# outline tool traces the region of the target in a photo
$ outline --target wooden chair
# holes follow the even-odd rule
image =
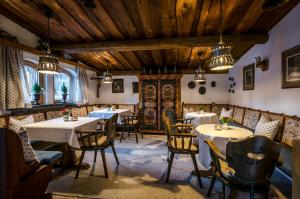
[[[211,166],[213,175],[212,177],[207,195],[210,196],[214,183],[217,177],[222,182],[223,196],[225,199],[225,186],[228,186],[230,189],[245,192],[249,192],[251,199],[254,198],[254,193],[264,193],[268,199],[267,194],[269,190],[270,180],[269,180],[277,164],[279,164],[278,159],[280,152],[280,145],[263,136],[256,136],[251,138],[247,138],[241,141],[229,142],[226,149],[226,156],[220,152],[213,142],[209,140],[205,140],[209,147],[212,160],[212,164]]]
[[[162,112],[165,113],[169,118],[171,122],[171,125],[189,124],[193,124],[192,123],[194,119],[195,118],[176,118],[176,116],[174,112],[175,111],[170,110],[166,110]],[[184,128],[184,130],[188,130],[191,128]],[[179,129],[182,128],[178,126]]]
[[[137,114],[127,115],[123,115],[123,128],[120,140],[120,143],[124,138],[124,134],[126,130],[128,133],[128,137],[129,137],[131,132],[135,133],[136,139],[136,143],[138,143],[138,133],[140,133],[142,138],[143,138],[143,134],[141,129],[142,125],[142,113],[140,110]]]
[[[18,135],[14,132],[10,130],[6,129],[0,129],[0,160],[1,164],[0,169],[0,198],[11,199],[39,199],[46,198],[48,194],[45,194],[48,184],[51,178],[52,165],[45,165],[41,166],[37,161],[34,161],[29,163],[25,162],[22,144],[20,139]]]
[[[119,163],[116,152],[114,146],[114,138],[116,131],[116,126],[118,115],[119,114],[114,114],[110,119],[106,120],[105,125],[105,129],[104,131],[100,129],[94,132],[86,132],[76,131],[77,136],[80,144],[80,150],[82,151],[78,168],[75,177],[76,179],[78,176],[80,171],[80,167],[82,163],[85,153],[85,151],[94,151],[94,162],[96,162],[97,156],[97,150],[100,150],[101,152],[103,164],[106,179],[107,177],[108,179],[107,163],[106,165],[105,149],[109,147],[111,147],[115,158],[118,165],[119,165]]]
[[[193,143],[193,138],[197,137],[197,135],[193,134],[193,125],[191,124],[179,124],[171,125],[171,121],[170,119],[166,114],[166,112],[163,112],[162,118],[165,126],[165,130],[167,135],[167,139],[168,153],[170,152],[170,158],[168,158],[168,169],[167,173],[166,182],[168,182],[175,153],[180,154],[190,154],[192,159],[196,175],[201,189],[203,187],[198,168],[195,155],[199,153],[198,146],[194,144]],[[173,131],[172,128],[176,128]]]

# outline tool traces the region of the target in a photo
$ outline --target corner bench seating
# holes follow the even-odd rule
[[[182,115],[189,111],[198,111],[200,107],[203,110],[207,112],[214,112],[219,116],[221,111],[223,107],[227,110],[233,109],[233,118],[234,122],[230,124],[232,125],[242,127],[254,131],[257,124],[261,116],[267,117],[271,120],[279,120],[280,124],[277,135],[273,141],[281,143],[281,149],[280,156],[283,161],[283,165],[277,168],[291,178],[292,176],[292,154],[293,144],[292,146],[293,139],[300,139],[300,117],[296,116],[291,116],[283,114],[276,113],[243,107],[227,104],[190,104],[182,103],[181,111]]]
[[[69,110],[72,116],[82,117],[87,116],[89,112],[93,111],[93,105],[99,108],[108,106],[108,104],[96,104],[80,106],[68,105],[66,104],[65,106],[57,108],[58,107],[49,108],[41,110],[35,110],[35,108],[29,109],[24,109],[18,112],[14,112],[13,114],[9,115],[4,115],[0,116],[0,128],[7,128],[10,126],[9,122],[9,118],[11,117],[18,120],[21,120],[31,115],[33,116],[35,122],[37,122],[52,119],[63,117],[62,110],[65,109]],[[75,154],[74,150],[69,147],[66,143],[59,143],[47,142],[35,140],[31,140],[30,142],[35,151],[60,151],[63,153],[62,168],[70,168],[74,164],[75,158]],[[112,106],[116,108],[128,109],[135,113],[138,109],[138,104],[113,104]],[[38,153],[41,157],[45,157],[44,153]],[[52,154],[54,158],[59,154]],[[51,160],[46,158],[45,163]]]

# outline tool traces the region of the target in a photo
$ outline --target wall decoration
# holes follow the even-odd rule
[[[256,68],[259,68],[263,71],[267,71],[269,67],[269,60],[267,58],[263,59],[259,56],[254,58],[256,59]]]
[[[236,86],[236,82],[234,82],[234,77],[230,77],[228,78],[230,82],[230,83],[229,87],[228,92],[233,93],[234,93],[234,87]]]
[[[138,84],[139,86],[138,82],[132,82],[132,87],[133,93],[139,93],[139,89]]]
[[[206,81],[201,81],[200,80],[199,85],[205,85],[206,83]]]
[[[112,93],[124,93],[124,86],[123,79],[113,79],[112,88]]]
[[[204,95],[206,92],[206,88],[203,86],[202,85],[199,89],[199,93],[202,95]]]
[[[299,88],[300,86],[300,45],[299,45],[295,47],[287,50],[282,53],[282,88]]]
[[[216,82],[214,81],[211,82],[211,87],[216,87]]]
[[[194,81],[190,81],[188,84],[188,88],[193,89],[194,89],[196,85]]]
[[[249,65],[248,65],[243,68],[243,90],[254,90],[255,86],[255,70],[254,63]]]

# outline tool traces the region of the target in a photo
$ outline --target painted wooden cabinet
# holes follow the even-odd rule
[[[143,112],[143,131],[148,132],[164,132],[163,124],[161,116],[163,111],[166,110],[174,112],[174,115],[179,116],[180,114],[180,80],[182,75],[172,74],[167,75],[143,75],[139,76],[139,105]]]

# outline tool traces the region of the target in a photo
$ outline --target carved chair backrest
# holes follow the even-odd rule
[[[265,181],[273,172],[279,157],[280,151],[280,144],[276,143],[269,139],[263,136],[255,136],[253,137],[244,139],[244,140],[233,142],[228,142],[226,149],[226,158],[229,166],[235,170],[235,177],[247,181],[257,182],[261,181]]]

